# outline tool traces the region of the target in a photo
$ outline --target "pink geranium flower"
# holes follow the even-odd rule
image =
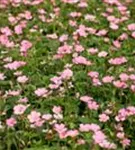
[[[15,106],[14,105],[13,111],[14,109],[14,114],[19,115],[23,114],[27,108],[29,106],[21,105],[23,104],[19,104]]]
[[[15,126],[17,122],[16,119],[11,117],[12,118],[7,119],[6,121],[6,125],[9,127],[14,127]]]

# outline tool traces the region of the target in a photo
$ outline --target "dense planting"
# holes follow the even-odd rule
[[[135,0],[38,0],[0,0],[0,150],[103,150],[107,149],[126,150],[135,150],[135,55]]]

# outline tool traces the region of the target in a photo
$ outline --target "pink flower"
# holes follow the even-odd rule
[[[133,24],[130,24],[127,26],[128,30],[133,31],[135,30],[135,23],[131,23]]]
[[[118,88],[123,88],[123,89],[127,88],[127,84],[125,82],[117,80],[118,81],[113,81],[113,85]]]
[[[121,47],[121,43],[117,40],[115,40],[114,42],[113,40],[113,44],[116,48],[120,48]]]
[[[43,116],[42,114],[42,119],[48,120],[47,121],[52,119],[52,115],[50,114],[44,114]]]
[[[19,90],[12,90],[14,91],[9,90],[7,93],[7,94],[12,96],[16,96],[20,95],[21,91]]]
[[[79,134],[78,130],[68,130],[66,134],[66,135],[71,137],[75,137]]]
[[[83,8],[88,7],[88,4],[85,2],[80,2],[78,5],[78,7]]]
[[[88,76],[90,76],[92,78],[98,78],[99,74],[98,72],[94,71],[90,71],[89,73],[88,71]]]
[[[17,122],[16,119],[11,117],[12,118],[7,119],[6,121],[6,125],[9,127],[14,127],[15,126]]]
[[[67,41],[68,37],[68,35],[64,34],[60,36],[59,41],[62,42]]]
[[[65,44],[64,45],[58,48],[57,54],[61,54],[65,55],[66,54],[70,54],[72,51],[72,46]]]
[[[24,74],[23,76],[19,76],[17,79],[18,82],[21,83],[26,83],[28,80],[28,76],[27,78]]]
[[[30,123],[34,123],[39,121],[40,120],[40,116],[41,116],[40,112],[33,111],[26,117],[29,119]]]
[[[87,103],[93,99],[92,97],[87,96],[83,96],[79,98],[81,99],[80,100]]]
[[[105,36],[106,35],[108,31],[104,29],[100,30],[99,29],[98,33],[95,34],[98,36]]]
[[[54,106],[52,110],[55,114],[58,114],[62,112],[62,110],[60,106]]]
[[[73,27],[77,25],[76,22],[76,21],[69,20],[69,25]]]
[[[90,124],[80,124],[79,130],[82,132],[89,132],[91,128],[89,127],[91,127]]]
[[[132,37],[135,38],[135,31],[133,32],[132,33]]]
[[[34,123],[34,127],[41,127],[43,125],[44,121],[45,120],[40,120],[42,119],[38,120]]]
[[[119,132],[118,131],[117,136],[119,139],[123,139],[125,135],[124,132]]]
[[[97,131],[97,133],[96,131],[92,137],[96,144],[102,143],[106,138],[106,137],[103,132],[99,131]]]
[[[119,65],[123,64],[127,62],[127,59],[124,57],[119,57],[115,58],[111,58],[109,61],[109,63],[115,65]]]
[[[15,17],[11,16],[9,16],[8,19],[11,24],[16,24],[17,23],[17,19]]]
[[[18,101],[18,102],[23,103],[27,103],[28,102],[28,98],[26,97],[24,98],[20,98]]]
[[[119,76],[122,82],[123,81],[127,81],[129,78],[129,76],[125,73],[121,73]]]
[[[85,20],[91,21],[95,21],[96,17],[96,16],[90,14],[86,14],[85,16]]]
[[[32,43],[26,40],[24,40],[21,42],[20,51],[23,56],[25,56],[27,54],[27,50],[31,48],[32,47]]]
[[[22,29],[23,29],[21,25],[17,25],[17,27],[16,25],[14,29],[16,34],[18,34],[18,35],[23,33]]]
[[[44,88],[37,88],[39,89],[35,90],[35,94],[39,97],[41,97],[47,94],[48,90]]]
[[[61,78],[62,77],[55,76],[50,79],[53,83],[60,85],[62,83]]]
[[[56,124],[55,123],[54,128],[58,133],[64,133],[68,130],[67,129],[64,124]]]
[[[0,73],[0,80],[4,80],[6,78],[3,73]]]
[[[105,57],[109,54],[105,51],[102,51],[98,53],[98,57]]]
[[[130,80],[131,80],[135,81],[135,74],[132,74],[129,76]]]
[[[123,146],[124,147],[129,146],[131,141],[129,139],[125,138],[121,141],[121,143]]]
[[[128,39],[128,37],[127,33],[125,33],[121,34],[118,38],[120,40],[124,40]]]
[[[87,37],[87,35],[88,35],[86,31],[86,27],[84,25],[80,25],[79,28],[78,30],[77,28],[77,33],[82,37]]]
[[[16,70],[21,67],[26,65],[26,62],[22,61],[14,61],[14,62],[6,64],[6,65],[3,66],[6,68],[12,70]]]
[[[19,115],[23,114],[27,108],[29,106],[21,105],[23,104],[19,104],[15,106],[14,105],[13,111],[14,109],[14,114]]]
[[[114,79],[114,77],[112,76],[106,76],[102,78],[102,82],[105,83],[111,83]]]
[[[11,36],[12,34],[12,32],[10,28],[9,27],[5,27],[0,29],[1,33],[5,34],[7,36]]]
[[[72,4],[76,3],[80,0],[62,0],[62,2]]]
[[[24,15],[25,19],[29,20],[32,19],[32,16],[30,11],[25,11]]]
[[[99,107],[100,106],[96,103],[98,102],[93,101],[89,101],[87,104],[88,108],[91,110],[97,110]]]
[[[74,64],[78,64],[87,65],[91,65],[92,64],[90,60],[89,62],[85,57],[81,56],[78,56],[76,57],[72,60]]]
[[[96,29],[89,27],[86,28],[86,29],[88,33],[92,34],[92,35],[96,33]]]
[[[73,74],[72,70],[71,70],[67,68],[67,69],[64,70],[61,74],[61,78],[63,79],[67,79],[67,80],[71,78],[73,75]]]
[[[98,86],[102,85],[102,84],[98,78],[94,78],[93,77],[92,82],[94,86]]]
[[[109,120],[109,116],[107,116],[107,115],[103,113],[104,114],[100,114],[99,117],[99,121],[102,122],[107,122]]]
[[[100,130],[100,126],[96,124],[92,123],[91,125],[90,123],[90,130],[94,132],[94,133]]]
[[[84,51],[84,47],[82,45],[78,44],[75,45],[75,50],[76,52],[80,52]]]
[[[111,22],[110,27],[111,29],[116,30],[120,27],[116,24],[112,23]]]
[[[111,15],[110,17],[110,14],[107,18],[108,21],[112,23],[113,21],[114,23],[115,18],[116,17]]]
[[[96,48],[89,48],[88,51],[90,54],[96,54],[98,51],[98,49]]]
[[[21,76],[22,75],[22,71],[17,71],[13,73],[15,74],[13,75],[17,76]]]
[[[131,85],[130,90],[131,88],[132,92],[135,92],[135,85]]]

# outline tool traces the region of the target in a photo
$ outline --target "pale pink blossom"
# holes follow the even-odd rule
[[[13,111],[14,109],[14,114],[19,115],[23,114],[27,108],[29,106],[21,105],[23,104],[19,104],[15,106],[14,105]]]
[[[87,60],[86,58],[82,56],[78,56],[78,57],[73,58],[73,60],[72,60],[74,64],[78,64],[87,65],[91,65],[92,64],[91,61]]]
[[[19,90],[10,90],[6,93],[10,96],[16,96],[20,95],[21,91]]]
[[[100,114],[99,117],[99,121],[102,122],[107,122],[109,120],[109,116],[103,113],[104,114]]]
[[[63,79],[67,79],[67,80],[71,78],[73,75],[73,74],[72,70],[67,68],[67,69],[64,70],[61,74],[61,78]]]
[[[39,97],[41,97],[47,94],[48,90],[45,88],[37,88],[39,89],[35,90],[35,94]]]
[[[102,51],[98,53],[98,57],[105,57],[109,54],[105,51]]]
[[[82,96],[81,95],[80,100],[87,103],[92,100],[93,100],[93,98],[89,96]]]
[[[67,136],[68,138],[68,136],[72,137],[76,137],[78,134],[79,136],[79,134],[78,130],[68,130],[66,134]]]
[[[42,114],[42,119],[48,120],[47,121],[52,119],[52,115],[50,114],[44,114],[43,116]]]
[[[112,76],[105,76],[102,78],[102,82],[105,83],[111,83],[114,79],[114,77]]]
[[[118,80],[117,81],[113,81],[113,84],[115,87],[124,89],[128,87],[128,86],[125,82]]]
[[[6,125],[9,127],[14,127],[15,126],[17,122],[16,119],[11,117],[12,118],[7,119],[6,121]]]
[[[5,73],[0,73],[0,80],[4,80],[6,78],[4,74]]]
[[[18,102],[23,103],[27,103],[28,102],[28,98],[26,97],[24,98],[20,98],[18,101]]]
[[[121,141],[121,143],[123,146],[124,147],[129,146],[131,142],[129,139],[125,138]]]
[[[119,76],[122,82],[123,81],[127,81],[129,78],[129,76],[125,73],[121,73]]]
[[[23,29],[21,25],[17,25],[17,27],[16,25],[14,29],[16,34],[18,34],[18,35],[23,33],[23,30],[21,29]]]
[[[34,123],[39,121],[40,119],[41,113],[36,111],[32,111],[27,117],[28,118],[30,123]]]
[[[91,110],[97,110],[99,107],[100,106],[96,103],[98,102],[93,101],[89,101],[87,104],[88,108]]]
[[[84,51],[84,47],[82,45],[78,44],[75,45],[75,50],[76,52],[80,52]]]
[[[90,124],[80,124],[79,130],[82,132],[89,132],[91,128]]]
[[[28,76],[27,78],[24,74],[23,76],[19,76],[17,79],[18,82],[21,83],[26,83],[28,80]]]
[[[96,54],[98,51],[98,49],[96,48],[89,48],[88,51],[90,54]]]
[[[92,78],[98,78],[99,74],[98,72],[94,71],[90,71],[89,73],[88,71],[88,76]]]
[[[123,64],[127,62],[127,59],[126,58],[122,56],[123,57],[111,58],[109,61],[109,63],[115,65],[119,65]]]
[[[128,30],[133,31],[135,31],[135,23],[132,23],[127,26]]]
[[[21,67],[26,65],[26,62],[22,61],[16,61],[9,63],[3,66],[6,68],[12,70],[16,70]]]
[[[60,36],[59,41],[62,42],[67,41],[68,37],[68,35],[64,34]]]
[[[62,110],[60,106],[54,106],[52,110],[55,114],[58,114],[62,112]]]
[[[121,47],[121,43],[117,40],[115,40],[114,42],[113,40],[113,44],[116,48],[120,48]]]
[[[32,46],[32,43],[27,40],[24,40],[21,42],[20,51],[23,56],[26,56],[27,54],[28,48],[29,50]]]
[[[116,136],[120,139],[123,139],[125,135],[124,132],[118,132]]]
[[[131,34],[134,39],[135,37],[135,31],[133,32],[131,33],[133,34]]]

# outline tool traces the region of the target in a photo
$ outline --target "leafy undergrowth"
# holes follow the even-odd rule
[[[101,149],[131,150],[135,149],[135,68],[135,0],[8,0],[0,0],[0,150],[103,150]]]

